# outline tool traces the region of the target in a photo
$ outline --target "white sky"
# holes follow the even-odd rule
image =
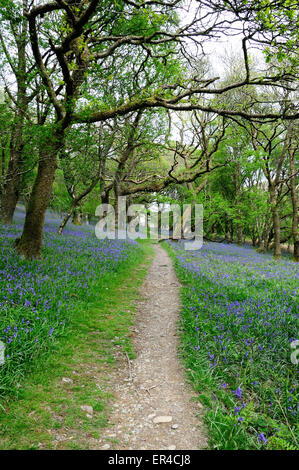
[[[242,34],[232,36],[228,36],[223,34],[219,34],[220,38],[208,39],[204,45],[204,49],[207,56],[213,69],[215,76],[223,76],[224,63],[222,59],[225,55],[232,56],[238,56],[242,59],[243,58],[242,47]],[[199,3],[195,0],[188,0],[188,6],[186,6],[186,10],[180,12],[180,18],[183,26],[184,25],[190,24],[194,16]],[[256,49],[252,50],[249,49],[249,53],[257,58],[259,61],[263,59],[262,51]],[[242,25],[240,22],[235,24],[241,31]],[[223,15],[219,18],[223,19],[228,18],[227,14]],[[191,41],[189,41],[190,45],[190,49],[194,48]],[[203,15],[207,12],[203,10],[202,13]]]

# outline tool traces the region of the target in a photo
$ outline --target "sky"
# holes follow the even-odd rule
[[[243,57],[242,48],[242,34],[232,36],[228,36],[220,33],[218,38],[210,39],[205,43],[204,48],[214,72],[215,76],[223,76],[224,65],[223,58],[226,55]],[[191,22],[193,18],[199,3],[195,0],[189,0],[186,4],[185,9],[179,13],[182,25],[185,25]],[[250,53],[255,56],[258,60],[262,60],[262,52],[256,49],[251,49]],[[195,49],[192,45],[192,41],[189,40],[190,49],[195,51]],[[221,14],[220,19],[228,18],[228,15]],[[239,21],[235,26],[241,29],[242,25]],[[207,12],[202,9],[202,16]]]

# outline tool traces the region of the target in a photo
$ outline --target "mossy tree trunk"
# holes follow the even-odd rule
[[[73,212],[72,224],[80,226],[82,225],[82,212],[80,208],[76,208]]]
[[[52,192],[52,188],[57,167],[57,155],[63,143],[63,133],[60,133],[49,139],[48,145],[44,145],[40,156],[37,175],[29,201],[22,235],[17,244],[17,250],[20,255],[26,259],[37,258],[41,258],[42,254],[43,234],[43,229],[46,211],[49,205]]]
[[[299,236],[298,225],[299,221],[298,212],[298,197],[296,189],[295,178],[296,171],[295,170],[295,149],[293,145],[293,140],[289,151],[290,163],[290,187],[291,191],[292,209],[293,207],[292,214],[292,233],[294,245],[294,250],[293,257],[294,261],[299,262]]]
[[[270,188],[270,200],[271,208],[273,223],[274,246],[274,256],[277,260],[281,259],[281,254],[280,233],[280,218],[276,195],[275,192],[275,188]]]
[[[13,126],[10,138],[10,155],[8,167],[4,180],[4,187],[1,196],[1,221],[5,224],[11,224],[19,197],[19,190],[21,178],[23,146],[23,135],[25,116],[29,101],[26,95],[27,82],[26,77],[26,55],[27,33],[28,24],[25,16],[21,22],[20,33],[13,29],[17,51],[17,64],[14,70],[17,87],[17,93],[15,105],[16,107]],[[27,10],[27,1],[23,0],[23,11]],[[4,49],[4,53],[9,55],[9,52]]]

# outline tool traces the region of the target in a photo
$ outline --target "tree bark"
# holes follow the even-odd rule
[[[1,196],[1,220],[3,224],[9,225],[12,223],[15,210],[19,197],[19,185],[20,183],[19,164],[21,160],[19,152],[12,150],[9,163],[8,170],[7,174],[5,178],[4,190]]]
[[[238,245],[242,245],[243,239],[243,229],[241,221],[241,212],[239,206],[241,194],[240,179],[241,173],[240,166],[240,162],[238,158],[238,156],[235,152],[235,159],[236,157],[235,166],[234,176],[235,194],[235,206],[237,210],[236,231],[237,239],[237,243]]]
[[[238,245],[242,245],[243,243],[243,231],[242,227],[238,222],[237,224],[237,243]]]
[[[76,206],[73,202],[68,212],[62,221],[60,225],[57,233],[60,235],[61,235],[64,229],[72,215],[74,210]]]
[[[234,239],[234,228],[233,223],[231,220],[230,227],[230,231],[229,229],[230,237],[229,239],[230,243],[233,243]]]
[[[5,144],[3,145],[2,139],[1,141],[1,193],[2,191],[2,182],[5,176],[5,168],[6,164],[5,151]]]
[[[280,217],[275,192],[275,188],[270,188],[270,201],[272,214],[273,222],[274,244],[274,257],[279,260],[281,257],[280,233]]]
[[[294,250],[293,257],[294,261],[299,262],[299,241],[298,222],[299,224],[298,215],[298,202],[295,181],[295,167],[294,163],[295,155],[295,151],[292,144],[289,152],[290,162],[290,180],[291,196],[293,212],[292,213],[292,233],[294,245]]]
[[[116,176],[115,175],[114,186],[113,185],[114,193],[114,198],[115,198],[114,202],[115,220],[115,232],[117,233],[119,226],[118,222],[119,220],[119,199],[118,199],[121,195],[120,190],[120,186],[119,182],[116,178]]]
[[[39,259],[42,255],[43,233],[45,214],[49,204],[52,192],[52,188],[57,167],[57,154],[62,144],[62,135],[49,138],[49,144],[44,149],[40,156],[38,172],[30,198],[27,211],[22,235],[20,239],[17,243],[17,250],[20,255],[27,259],[35,258]]]
[[[14,214],[19,197],[19,189],[21,177],[20,177],[22,161],[22,135],[23,119],[20,119],[15,132],[14,131],[11,138],[10,157],[7,174],[5,176],[5,180],[3,192],[1,196],[1,222],[8,225],[12,223]]]
[[[12,133],[10,148],[10,157],[7,172],[4,179],[3,193],[1,195],[1,221],[5,224],[10,224],[12,223],[15,210],[19,197],[19,189],[21,177],[22,154],[23,142],[23,120],[22,116],[18,116],[17,121],[15,124],[15,128]]]
[[[257,243],[257,239],[255,229],[253,229],[251,233],[252,246],[255,247]]]
[[[225,228],[225,234],[224,232],[225,240],[228,241],[230,240],[229,229],[229,225],[227,219],[226,219],[224,224]]]
[[[212,226],[212,240],[215,241],[216,241],[217,237],[217,223],[215,222]]]
[[[82,224],[82,215],[81,210],[76,210],[76,208],[73,212],[72,224],[73,223],[75,225],[81,226]]]
[[[27,19],[24,17],[22,22],[20,34],[14,33],[17,50],[17,64],[16,75],[17,89],[16,108],[13,129],[11,134],[10,147],[10,159],[4,185],[3,192],[1,195],[1,219],[4,224],[12,224],[15,209],[19,198],[19,189],[21,177],[22,158],[23,146],[23,130],[26,110],[28,103],[26,93],[26,62],[27,24]],[[27,1],[23,0],[23,11],[27,10]]]
[[[263,235],[262,235],[261,239],[259,243],[258,251],[261,252],[266,252],[265,241],[265,239]]]

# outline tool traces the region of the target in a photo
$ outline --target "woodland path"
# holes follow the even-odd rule
[[[199,415],[202,411],[199,403],[192,400],[192,389],[186,384],[184,371],[178,357],[178,341],[177,332],[180,307],[179,286],[170,258],[160,245],[154,245],[155,256],[141,290],[141,298],[137,306],[136,323],[132,330],[134,337],[134,349],[137,357],[132,360],[120,353],[118,366],[114,371],[109,388],[116,398],[109,420],[110,427],[101,431],[101,437],[94,448],[100,449],[137,450],[149,449],[160,450],[183,449],[190,450],[203,448],[207,446],[206,436]],[[168,422],[156,423],[162,417],[168,417]]]

